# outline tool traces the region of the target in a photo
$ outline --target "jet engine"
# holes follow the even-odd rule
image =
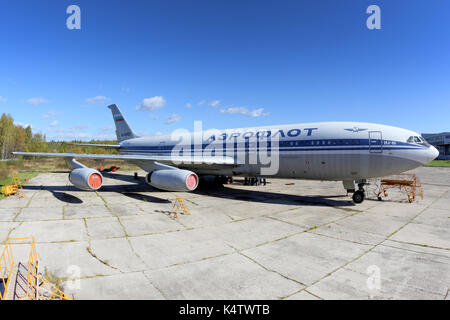
[[[187,170],[175,169],[161,169],[148,173],[146,177],[146,182],[150,185],[159,189],[170,191],[192,191],[196,189],[198,185],[199,180],[197,175],[193,172]]]
[[[97,170],[85,167],[77,168],[71,171],[69,175],[69,179],[72,184],[78,188],[84,190],[93,191],[97,190],[102,186],[103,178],[100,172],[97,171]]]

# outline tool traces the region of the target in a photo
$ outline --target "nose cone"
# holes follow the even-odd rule
[[[430,149],[431,158],[430,162],[431,161],[435,159],[439,156],[439,151],[433,146],[431,146]]]

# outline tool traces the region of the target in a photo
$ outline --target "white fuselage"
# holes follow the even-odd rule
[[[409,141],[411,137],[421,137],[418,133],[408,130],[380,124],[349,122],[326,122],[220,130],[203,131],[192,134],[176,135],[177,134],[135,138],[123,141],[120,150],[120,154],[168,156],[166,155],[210,157],[226,157],[234,159],[234,165],[204,165],[184,163],[175,165],[180,168],[189,169],[201,175],[220,175],[231,176],[235,175],[248,176],[327,180],[357,180],[396,174],[418,167],[436,158],[439,153],[436,149],[425,142],[420,143]],[[135,162],[146,171],[153,171],[146,162]],[[274,165],[275,170],[261,170]]]

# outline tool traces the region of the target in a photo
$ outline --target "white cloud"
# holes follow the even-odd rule
[[[78,124],[80,125],[75,125],[69,128],[72,130],[84,130],[90,127],[89,126],[88,124]]]
[[[150,98],[146,98],[142,101],[140,105],[136,107],[136,110],[153,112],[154,111],[160,108],[164,107],[165,103],[166,105],[166,100],[161,96],[157,96]]]
[[[7,100],[7,99],[1,96],[0,97],[0,102],[6,102]]]
[[[86,102],[91,104],[102,103],[103,103],[110,100],[110,98],[105,96],[94,96],[96,97],[88,98],[87,97]]]
[[[92,138],[92,134],[85,131],[89,126],[86,124],[79,124],[81,125],[76,125],[69,128],[51,127],[47,128],[46,131],[54,134],[49,139],[62,141],[81,140],[88,140]]]
[[[49,100],[39,97],[33,97],[35,98],[31,98],[27,100],[27,102],[33,105],[38,105],[44,103],[49,102]]]
[[[187,108],[192,108],[192,104],[190,103],[188,103],[184,106]]]
[[[45,114],[42,115],[43,118],[50,118],[54,117],[59,114],[61,113],[53,110],[51,110]]]
[[[59,125],[59,122],[56,120],[54,120],[54,121],[50,123],[50,127],[55,127]]]
[[[230,107],[226,109],[222,109],[219,111],[223,114],[239,114],[251,117],[267,116],[270,113],[264,113],[264,108],[255,109],[253,110],[249,110],[245,107]]]
[[[99,130],[99,131],[104,133],[109,132],[114,130],[114,126],[110,125],[108,125],[101,127]]]
[[[26,124],[19,122],[15,122],[15,120],[13,124],[16,126],[23,126],[21,127],[25,128],[29,126],[32,128],[32,125],[28,124]]]
[[[259,109],[255,109],[251,111],[249,111],[249,113],[247,115],[252,117],[267,116],[270,114],[268,113],[263,113],[264,109],[265,108],[257,108]]]
[[[182,118],[177,114],[172,114],[171,116],[167,117],[165,123],[168,124],[174,123],[180,120]]]
[[[205,103],[207,102],[204,100],[201,101],[196,104],[199,106],[206,104]]]
[[[214,107],[216,107],[220,104],[220,100],[214,100],[212,101],[207,105]]]

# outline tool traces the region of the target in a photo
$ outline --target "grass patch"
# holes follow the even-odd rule
[[[434,160],[429,163],[423,166],[430,167],[450,167],[450,160]]]
[[[40,173],[36,171],[24,171],[18,173],[20,182],[22,185],[26,184],[26,179],[31,179],[38,175]],[[12,184],[12,176],[7,174],[5,178],[3,172],[0,172],[0,186],[2,186]],[[0,193],[0,200],[4,198],[5,197],[4,195]]]

